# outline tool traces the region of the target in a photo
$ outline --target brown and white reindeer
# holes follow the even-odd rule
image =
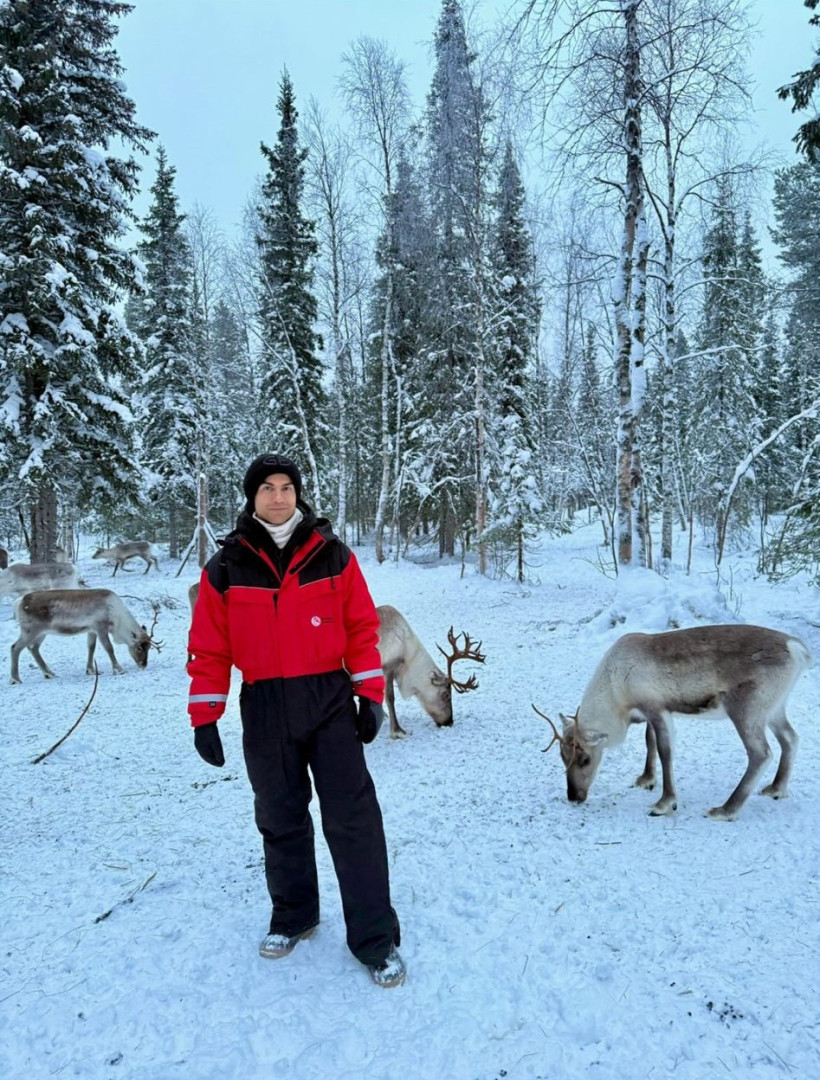
[[[80,585],[77,569],[71,563],[61,562],[35,564],[14,563],[6,570],[0,573],[0,596],[18,597],[35,590],[60,589],[78,589]]]
[[[771,728],[782,750],[774,780],[759,792],[774,799],[785,798],[799,737],[786,717],[786,701],[800,674],[813,663],[807,647],[800,639],[772,629],[750,625],[732,624],[703,626],[654,634],[628,633],[615,642],[599,662],[574,717],[562,716],[562,735],[544,713],[555,734],[547,749],[557,740],[566,771],[568,800],[578,803],[585,801],[606,747],[623,742],[630,724],[646,722],[646,763],[635,784],[651,790],[655,782],[655,757],[660,756],[663,784],[662,795],[649,811],[652,816],[668,815],[677,808],[669,714],[701,715],[719,710],[731,719],[746,749],[748,765],[740,781],[725,803],[708,811],[711,819],[734,820],[749,797],[758,775],[771,756],[765,729]]]
[[[477,688],[476,676],[472,675],[465,681],[457,681],[452,674],[453,664],[460,659],[468,659],[480,663],[485,662],[485,656],[480,652],[481,642],[474,645],[467,633],[454,635],[452,626],[447,635],[452,652],[448,655],[441,647],[437,646],[447,662],[446,674],[438,667],[402,614],[392,606],[386,605],[377,608],[380,620],[379,649],[386,682],[385,699],[390,719],[390,738],[404,738],[406,734],[396,717],[394,684],[397,682],[402,698],[416,696],[425,710],[438,726],[451,726],[453,722],[452,689],[461,694]],[[457,639],[464,636],[464,644],[460,646]]]
[[[114,569],[112,577],[116,575],[117,570],[130,560],[134,558],[140,558],[147,564],[144,573],[147,574],[153,564],[159,572],[159,565],[157,553],[153,544],[147,541],[129,541],[116,544],[107,549],[99,548],[91,558],[102,559],[114,563]]]
[[[147,667],[149,648],[161,649],[163,643],[151,637],[159,614],[157,606],[151,631],[140,625],[114,592],[104,589],[30,591],[16,602],[15,615],[20,628],[20,637],[11,647],[11,683],[20,683],[19,655],[27,647],[47,679],[55,675],[43,660],[39,648],[48,633],[68,635],[86,632],[88,644],[86,674],[94,674],[93,656],[98,638],[110,658],[114,674],[123,674],[124,670],[116,659],[111,639],[126,646],[133,660],[141,668]]]

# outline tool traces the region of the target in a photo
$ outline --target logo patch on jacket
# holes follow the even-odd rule
[[[317,615],[313,615],[310,620],[311,625],[316,628],[320,627],[323,623],[326,624],[330,624],[334,622],[334,619],[331,617],[322,617]]]

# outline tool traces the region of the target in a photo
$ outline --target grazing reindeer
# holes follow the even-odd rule
[[[8,567],[8,551],[4,548],[0,546],[0,570],[6,570]]]
[[[62,562],[34,564],[14,563],[4,572],[0,573],[0,596],[18,597],[35,590],[60,589],[78,589],[80,585],[77,570],[71,563]]]
[[[720,709],[732,720],[747,752],[748,766],[737,786],[724,804],[708,811],[711,819],[734,820],[747,800],[759,773],[772,754],[764,732],[771,727],[782,751],[774,781],[759,792],[776,800],[785,797],[799,738],[784,713],[786,701],[801,672],[811,664],[810,652],[800,639],[775,630],[749,625],[711,625],[656,634],[628,633],[615,642],[598,665],[574,717],[561,716],[564,728],[562,736],[548,718],[554,733],[552,742],[558,741],[566,771],[568,800],[580,803],[585,801],[606,747],[623,742],[630,723],[647,723],[645,769],[635,784],[652,790],[655,780],[655,753],[661,758],[663,793],[650,810],[651,816],[668,815],[677,808],[672,749],[668,720],[670,713],[698,715]]]
[[[46,678],[55,677],[40,655],[39,647],[48,633],[67,634],[86,632],[88,636],[87,674],[94,674],[93,658],[97,637],[111,660],[114,674],[123,674],[124,670],[116,659],[111,639],[125,645],[138,667],[146,668],[150,647],[161,650],[162,642],[153,640],[152,633],[157,620],[158,609],[150,632],[138,624],[117,595],[106,589],[41,591],[26,593],[15,605],[15,616],[20,627],[20,637],[11,647],[11,683],[19,683],[19,655],[27,647]]]
[[[107,549],[99,548],[92,557],[96,559],[102,559],[114,563],[114,569],[112,577],[116,575],[117,570],[132,558],[141,558],[146,564],[145,575],[150,570],[152,563],[159,572],[159,566],[157,554],[153,544],[147,541],[132,541],[118,543]]]
[[[423,707],[438,726],[451,726],[453,722],[452,689],[461,694],[478,687],[476,676],[472,675],[464,682],[455,681],[452,674],[453,663],[461,658],[483,663],[486,657],[480,653],[481,641],[475,646],[465,632],[463,648],[456,643],[461,634],[455,637],[452,626],[447,637],[453,653],[449,655],[438,646],[447,661],[447,674],[441,671],[400,612],[392,606],[386,605],[377,608],[380,620],[379,649],[386,682],[385,698],[390,718],[390,738],[403,738],[407,734],[398,722],[395,710],[394,682],[398,682],[399,690],[403,698],[417,696]]]

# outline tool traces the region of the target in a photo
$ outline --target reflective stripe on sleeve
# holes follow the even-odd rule
[[[359,682],[368,678],[383,677],[383,671],[382,667],[377,669],[369,670],[364,672],[351,674],[351,681],[355,682]]]
[[[225,695],[213,694],[208,695],[202,694],[197,695],[189,695],[189,703],[218,702],[227,702],[229,696]]]

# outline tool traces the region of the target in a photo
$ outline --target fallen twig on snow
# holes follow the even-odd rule
[[[110,908],[94,919],[95,924],[103,921],[109,917],[117,907],[127,904],[132,903],[136,895],[145,889],[153,881],[157,873],[155,870],[142,884],[138,886],[126,897],[122,900],[117,902]]]
[[[91,695],[88,701],[75,722],[68,730],[50,749],[34,758],[31,763],[36,764],[41,762],[62,744],[76,728],[87,712],[94,698],[97,688],[99,677],[99,671],[95,660],[94,665],[94,683]]]

